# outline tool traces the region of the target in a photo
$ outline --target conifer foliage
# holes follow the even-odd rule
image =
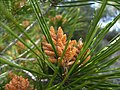
[[[120,90],[120,86],[112,81],[120,78],[120,67],[112,68],[109,67],[118,61],[119,61],[120,57],[120,53],[117,52],[120,51],[120,34],[116,35],[113,39],[110,40],[106,46],[102,47],[98,50],[102,41],[107,34],[115,23],[120,19],[120,13],[109,23],[105,27],[101,28],[100,21],[102,17],[107,5],[113,6],[119,10],[120,4],[120,0],[0,0],[0,61],[0,90],[112,90]],[[91,5],[96,3],[101,5],[99,8],[90,12],[91,16],[88,17],[86,11],[87,10],[86,6],[87,4],[91,9]],[[76,34],[81,38],[78,40],[74,38],[74,32],[80,32]],[[86,9],[84,10],[81,9],[83,5]],[[116,53],[118,53],[115,57],[111,56]],[[13,74],[9,75],[11,71]]]

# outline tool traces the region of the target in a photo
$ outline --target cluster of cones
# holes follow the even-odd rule
[[[10,83],[5,85],[5,90],[33,90],[30,86],[28,79],[23,78],[22,76],[18,76],[14,74],[10,73],[9,76],[13,79],[9,82]]]
[[[63,25],[68,21],[66,19],[61,16],[63,15],[57,15],[54,17],[49,16],[51,22],[49,22],[53,24],[52,25],[56,26],[57,23],[61,23],[61,25]]]
[[[75,40],[70,40],[68,44],[68,46],[64,55],[63,59],[60,61],[60,59],[62,55],[64,50],[67,43],[67,39],[66,34],[65,35],[61,27],[59,27],[57,33],[55,31],[53,26],[51,26],[50,29],[50,34],[52,38],[52,40],[56,48],[58,56],[58,58],[56,58],[56,56],[52,47],[50,43],[48,43],[44,35],[43,40],[43,42],[42,43],[44,52],[49,56],[49,61],[53,63],[62,62],[60,63],[64,68],[64,66],[67,67],[71,66],[75,61],[83,46],[83,44],[82,40],[79,40],[78,42]],[[89,55],[84,61],[82,64],[84,64],[89,60],[91,56]],[[90,49],[88,49],[85,54],[87,55],[90,51]]]

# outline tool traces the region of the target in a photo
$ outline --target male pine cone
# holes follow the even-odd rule
[[[17,76],[15,75],[10,82],[10,83],[5,85],[5,90],[32,90],[34,89],[30,89],[32,88],[30,87],[28,79],[25,79],[21,76]]]
[[[50,29],[50,34],[53,42],[57,50],[58,58],[56,58],[56,56],[51,45],[52,44],[49,44],[46,40],[45,35],[43,38],[42,47],[44,51],[46,54],[47,55],[49,56],[49,61],[53,63],[57,63],[57,61],[60,62],[60,57],[61,57],[66,45],[67,41],[66,33],[65,35],[61,27],[58,28],[58,31],[56,35],[56,33],[53,26],[51,26]],[[67,66],[67,67],[71,65],[75,62],[77,56],[80,52],[83,46],[83,43],[80,39],[78,42],[75,40],[70,40],[67,48],[63,58],[61,62],[61,66]],[[90,58],[90,54],[84,61],[82,64],[85,64]],[[90,52],[89,48],[86,52],[87,52],[86,55],[89,51]]]

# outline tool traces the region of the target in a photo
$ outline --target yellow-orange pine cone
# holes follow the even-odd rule
[[[75,61],[77,56],[80,52],[81,48],[82,50],[83,44],[81,40],[78,41],[78,42],[75,40],[70,40],[64,56],[62,61],[60,61],[59,61],[61,56],[62,56],[63,51],[65,48],[66,42],[67,44],[67,40],[66,33],[65,35],[61,27],[59,27],[57,33],[55,31],[53,26],[51,26],[50,29],[50,34],[52,38],[53,42],[54,43],[58,54],[58,58],[56,58],[55,54],[52,48],[51,44],[49,44],[46,40],[45,35],[43,38],[42,47],[44,51],[46,54],[47,55],[49,56],[49,61],[53,63],[57,63],[57,59],[59,63],[60,62],[61,62],[61,65],[64,66],[68,66],[72,65]],[[84,65],[88,60],[89,58],[90,60],[90,56],[85,60]]]
[[[5,85],[5,90],[32,90],[30,87],[28,79],[25,79],[21,76],[17,76],[15,75],[11,81],[10,82],[10,83]]]

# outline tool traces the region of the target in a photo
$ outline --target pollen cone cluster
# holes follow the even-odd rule
[[[43,41],[42,43],[44,52],[49,56],[49,61],[53,63],[61,62],[61,66],[68,66],[72,65],[75,61],[77,56],[80,52],[81,48],[82,50],[83,44],[81,40],[78,41],[78,42],[75,40],[70,40],[68,46],[64,55],[63,59],[60,61],[60,57],[61,57],[67,43],[67,39],[66,34],[65,35],[61,27],[59,27],[57,33],[55,31],[52,25],[50,28],[50,34],[52,38],[52,40],[57,50],[58,56],[58,58],[56,58],[55,54],[52,48],[51,44],[49,44],[46,40],[45,36],[43,37]],[[90,58],[90,57],[89,55],[83,63],[87,62]],[[88,53],[89,51],[90,50],[85,51]]]
[[[28,79],[25,79],[21,76],[17,76],[15,75],[11,81],[10,82],[10,83],[5,85],[5,90],[33,90],[31,89],[30,88],[30,87]]]
[[[54,17],[49,16],[51,22],[52,21],[51,23],[54,25],[56,25],[56,23],[61,23],[62,25],[66,23],[68,21],[61,15],[57,15]]]

